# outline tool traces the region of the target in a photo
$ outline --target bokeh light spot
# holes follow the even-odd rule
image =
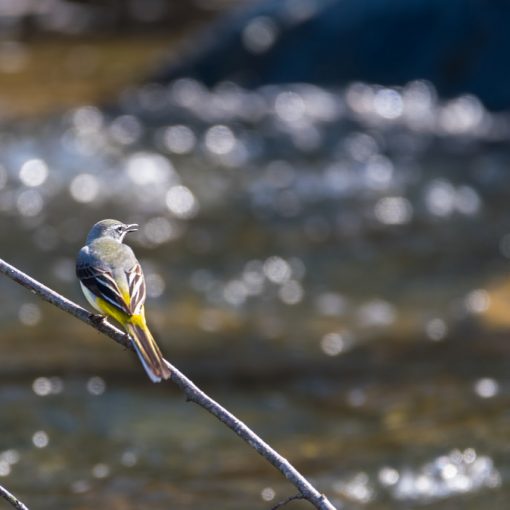
[[[44,431],[38,431],[33,434],[32,438],[32,442],[36,448],[45,448],[49,443],[49,438],[48,434]]]
[[[166,197],[166,204],[169,210],[177,217],[183,219],[189,219],[196,215],[198,211],[198,203],[193,193],[185,186],[179,185],[171,187],[167,192]]]
[[[274,283],[278,284],[282,284],[286,282],[290,279],[292,273],[290,264],[285,260],[278,256],[271,256],[264,262],[263,269],[264,273],[269,280]]]
[[[391,486],[395,485],[398,481],[400,476],[398,471],[392,467],[384,466],[379,470],[378,474],[378,478],[380,482],[383,486]]]
[[[115,119],[111,124],[109,128],[110,134],[115,141],[120,144],[127,145],[134,143],[141,137],[143,129],[140,120],[136,117],[132,115],[122,115]]]
[[[23,164],[20,169],[19,176],[21,181],[27,186],[34,187],[39,186],[45,182],[47,178],[48,174],[48,168],[46,164],[43,160],[39,159],[30,159]]]
[[[155,245],[159,245],[167,242],[172,239],[176,238],[179,234],[178,226],[173,224],[170,220],[162,216],[154,217],[147,221],[143,227],[143,232],[148,241],[149,241]]]
[[[161,296],[165,290],[166,285],[164,279],[160,274],[156,273],[147,273],[145,276],[147,291],[147,295],[152,298],[157,298]]]
[[[217,155],[225,155],[233,151],[236,145],[237,140],[232,130],[228,127],[224,125],[215,125],[207,130],[205,136],[205,145],[210,152]]]
[[[302,301],[304,294],[304,290],[301,284],[297,281],[293,280],[289,280],[284,283],[279,289],[278,294],[282,302],[289,305],[294,305]]]
[[[484,289],[475,289],[468,294],[465,299],[465,305],[468,311],[474,314],[480,314],[484,312],[489,308],[490,304],[490,297],[488,292]]]
[[[481,378],[475,382],[474,386],[474,390],[476,394],[482,398],[486,399],[495,397],[499,392],[499,383],[495,379],[491,378]]]
[[[326,355],[331,356],[336,356],[344,352],[348,345],[350,336],[343,333],[337,332],[330,332],[323,336],[320,345],[322,350]]]
[[[437,216],[442,216],[442,217],[450,215],[454,211],[455,203],[455,190],[450,182],[443,180],[435,180],[426,188],[425,197],[426,206],[431,213]]]
[[[274,499],[276,494],[275,493],[274,489],[270,487],[265,487],[261,492],[261,496],[263,500],[268,502],[273,500]]]
[[[161,184],[165,182],[170,178],[175,182],[177,178],[172,164],[169,159],[158,153],[146,152],[138,152],[129,156],[126,163],[126,170],[129,177],[134,183],[138,185]]]
[[[50,379],[46,377],[40,377],[35,379],[32,385],[33,392],[39,396],[46,396],[50,395],[52,391],[52,387]]]
[[[39,192],[34,189],[30,189],[21,192],[18,196],[16,202],[17,208],[21,215],[29,217],[37,216],[42,211],[44,204],[43,198]]]
[[[101,479],[105,478],[109,476],[111,472],[111,468],[106,464],[102,463],[97,463],[99,464],[94,465],[92,469],[92,475],[94,478]]]
[[[75,110],[72,115],[72,121],[76,130],[80,134],[96,133],[102,126],[104,121],[103,114],[96,106],[84,106]]]
[[[188,127],[184,125],[169,126],[164,132],[163,139],[165,145],[168,150],[176,154],[188,154],[194,149],[196,142],[196,137],[193,131]]]
[[[138,461],[138,456],[134,451],[128,450],[124,452],[123,451],[121,458],[121,464],[127,467],[132,467],[136,465]]]
[[[71,182],[69,188],[71,195],[77,202],[85,203],[93,202],[97,198],[99,191],[99,181],[95,176],[87,173],[83,173],[76,176]]]
[[[401,116],[403,109],[403,102],[400,93],[392,89],[381,89],[375,93],[374,100],[374,109],[377,114],[386,119],[395,119]]]
[[[279,93],[276,97],[274,107],[276,113],[280,119],[288,123],[294,123],[300,121],[306,113],[306,105],[301,95],[293,91],[286,91]]]
[[[409,200],[403,197],[383,197],[375,204],[374,213],[377,219],[382,223],[389,225],[398,225],[407,223],[411,220],[412,214],[412,206]]]
[[[444,320],[440,318],[434,318],[427,321],[425,327],[425,331],[428,338],[433,341],[438,341],[443,340],[448,332],[448,328]]]
[[[94,376],[87,380],[86,387],[88,393],[95,396],[99,396],[103,394],[106,390],[106,383],[103,378],[98,376]]]
[[[11,467],[9,463],[4,460],[0,460],[0,477],[6,477],[10,475],[11,471]]]
[[[242,33],[242,41],[245,48],[250,52],[256,54],[264,53],[266,51],[273,45],[276,40],[278,33],[278,28],[275,22],[270,17],[260,16],[249,21]]]
[[[396,320],[396,310],[394,306],[387,301],[376,299],[377,300],[370,301],[361,306],[358,311],[358,318],[361,325],[365,327],[384,326],[388,326]]]
[[[42,317],[42,313],[38,305],[31,303],[25,303],[21,305],[18,314],[18,316],[21,323],[27,326],[36,326],[40,322]]]

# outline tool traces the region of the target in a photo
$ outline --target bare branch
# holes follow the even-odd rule
[[[274,506],[270,509],[273,510],[277,510],[292,501],[297,500],[305,499],[303,495],[302,494],[298,494],[289,497],[279,502]]]
[[[165,360],[171,372],[171,379],[184,393],[187,399],[196,403],[212,414],[226,425],[275,467],[297,488],[303,499],[307,500],[319,510],[336,510],[332,503],[322,494],[283,457],[266,443],[245,424],[201,390],[174,366]],[[100,322],[95,319],[95,315],[71,301],[0,259],[0,272],[4,274],[48,302],[88,324],[123,346],[133,350],[132,346],[126,334],[106,321]]]
[[[2,486],[0,484],[0,497],[4,498],[7,501],[17,510],[28,510],[28,508],[10,492]]]

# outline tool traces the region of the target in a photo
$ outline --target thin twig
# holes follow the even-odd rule
[[[277,510],[292,501],[297,500],[305,499],[303,495],[302,494],[298,494],[289,497],[279,502],[274,506],[270,509],[273,510]]]
[[[245,424],[201,390],[174,366],[165,360],[171,372],[171,379],[185,394],[187,398],[204,408],[225,424],[282,473],[298,490],[301,495],[319,510],[336,510],[332,503],[321,493],[283,457],[266,443]],[[123,332],[106,321],[100,322],[94,319],[94,315],[83,308],[32,278],[11,265],[0,259],[0,272],[7,276],[51,304],[72,315],[113,339],[122,346],[133,349],[128,337]]]
[[[0,484],[0,497],[4,498],[7,501],[17,510],[28,510],[28,508],[10,492],[2,486]]]

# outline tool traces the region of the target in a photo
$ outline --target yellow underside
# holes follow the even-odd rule
[[[144,308],[141,308],[140,314],[130,316],[120,310],[105,300],[92,294],[82,283],[81,285],[84,293],[87,299],[92,306],[101,313],[116,320],[120,324],[125,327],[128,322],[141,326],[145,325]],[[129,303],[129,296],[127,296],[126,303]]]

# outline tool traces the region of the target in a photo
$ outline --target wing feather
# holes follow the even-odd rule
[[[142,269],[138,261],[134,266],[125,272],[128,285],[128,291],[129,303],[124,297],[111,271],[107,269],[81,265],[77,267],[77,276],[87,289],[95,295],[104,299],[122,312],[130,316],[140,313],[146,298],[146,287]]]
[[[139,263],[136,263],[131,269],[126,272],[130,298],[130,308],[133,314],[138,314],[143,306],[146,296],[146,287],[142,269]]]
[[[127,315],[132,315],[130,304],[126,302],[110,270],[97,268],[90,266],[77,266],[77,276],[86,288],[96,296],[105,300]]]

